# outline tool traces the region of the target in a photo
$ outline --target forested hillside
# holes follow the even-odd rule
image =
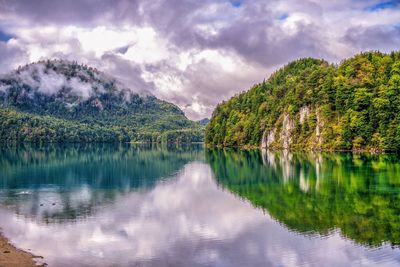
[[[400,150],[400,52],[394,52],[387,54],[376,52],[367,52],[355,56],[342,62],[338,65],[330,64],[326,61],[312,58],[301,59],[290,63],[271,75],[268,80],[254,86],[248,91],[240,94],[218,105],[206,129],[206,143],[211,145],[228,146],[259,146],[273,148],[308,149],[363,149]]]
[[[170,103],[162,101],[151,95],[138,94],[132,89],[126,87],[115,79],[93,68],[73,62],[57,60],[48,60],[26,65],[7,75],[0,77],[0,141],[35,142],[100,142],[159,141],[163,140],[176,141],[202,141],[203,137],[202,126],[198,123],[190,121],[178,107]]]

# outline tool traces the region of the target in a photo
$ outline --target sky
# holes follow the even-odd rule
[[[61,59],[74,60],[97,68],[117,78],[135,92],[148,93],[179,106],[190,119],[196,120],[211,116],[213,110],[217,104],[265,79],[275,70],[293,60],[304,57],[322,58],[335,63],[362,51],[377,50],[388,52],[400,49],[400,0],[385,1],[369,0],[337,0],[333,1],[315,0],[269,0],[130,0],[62,0],[0,0],[0,74],[6,73],[21,65],[43,59]]]

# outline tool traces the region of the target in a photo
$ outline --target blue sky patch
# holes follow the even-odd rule
[[[283,14],[277,17],[277,19],[281,21],[285,20],[290,16],[287,14]]]
[[[242,1],[240,0],[230,0],[231,5],[236,8],[237,8],[241,7],[242,3]]]
[[[383,1],[371,6],[368,7],[364,10],[372,12],[381,10],[385,9],[389,9],[394,8],[399,5],[400,1],[400,0],[393,0],[389,1]]]
[[[0,41],[2,41],[6,42],[10,40],[10,39],[14,37],[10,35],[5,33],[0,30]]]

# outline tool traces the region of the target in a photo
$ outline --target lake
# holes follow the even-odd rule
[[[103,144],[87,145],[71,144],[42,146],[20,145],[0,148],[0,226],[4,235],[18,247],[44,257],[43,261],[52,266],[324,266],[400,266],[400,158],[393,154],[378,155],[343,153],[292,153],[287,151],[206,149],[199,145],[123,145]]]

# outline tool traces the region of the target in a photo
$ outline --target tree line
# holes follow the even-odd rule
[[[394,52],[387,54],[376,52],[367,52],[359,54],[336,65],[323,60],[310,58],[300,59],[290,63],[277,71],[261,83],[253,86],[250,90],[241,93],[219,104],[214,111],[210,122],[206,129],[205,140],[209,145],[230,146],[259,146],[265,130],[277,129],[277,137],[282,131],[284,114],[288,116],[293,122],[290,148],[302,149],[315,147],[322,149],[367,149],[400,150],[400,52]],[[322,142],[316,146],[315,139],[317,122],[321,125],[321,136]],[[308,107],[311,111],[303,122],[300,122],[300,110],[304,107]],[[279,147],[280,143],[276,141],[272,146]]]

